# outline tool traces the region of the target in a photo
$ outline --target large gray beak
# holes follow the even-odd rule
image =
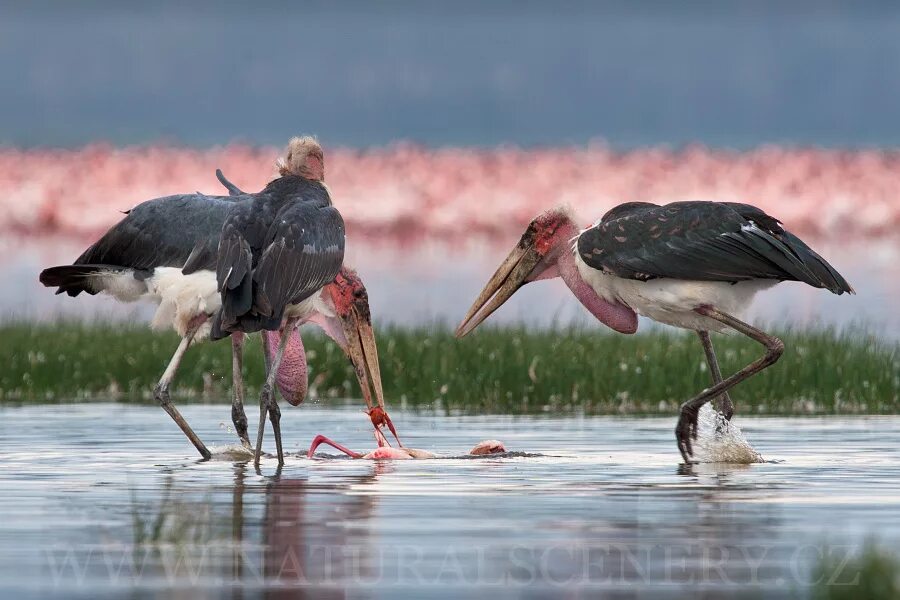
[[[384,407],[383,393],[377,349],[374,333],[370,321],[353,306],[346,316],[340,318],[342,327],[347,344],[345,350],[353,365],[367,406],[370,410],[376,407]]]
[[[384,397],[376,341],[370,318],[367,302],[365,306],[353,305],[347,315],[340,318],[347,345],[345,351],[353,364],[363,396],[368,408],[367,412],[378,433],[381,426],[387,426],[400,446],[402,446],[395,428],[384,407]]]
[[[530,242],[530,237],[524,235],[522,239],[498,268],[470,308],[455,333],[457,338],[463,337],[473,330],[504,303],[524,284],[542,258]]]

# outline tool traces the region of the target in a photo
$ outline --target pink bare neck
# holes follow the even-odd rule
[[[308,372],[304,346],[298,330],[294,329],[291,333],[276,376],[276,383],[283,397],[292,405],[296,406],[303,402],[306,396],[308,385]],[[276,355],[281,339],[281,332],[264,331],[265,350],[270,360]]]
[[[568,248],[564,248],[557,262],[559,275],[576,297],[588,311],[604,324],[618,332],[626,334],[631,334],[636,332],[638,325],[637,315],[631,308],[621,303],[608,301],[599,296],[595,290],[584,280],[578,270],[573,252]],[[568,244],[568,240],[562,243]]]
[[[338,443],[320,434],[315,437],[308,451],[307,458],[313,458],[316,450],[320,444],[324,444],[329,445],[353,458],[361,458],[364,456],[357,452],[353,451]]]

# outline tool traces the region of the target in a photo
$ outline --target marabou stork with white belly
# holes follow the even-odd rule
[[[474,329],[527,282],[559,277],[595,318],[619,333],[632,334],[637,330],[639,314],[661,323],[696,331],[701,341],[714,384],[681,405],[675,438],[685,463],[691,462],[692,442],[697,436],[699,408],[715,398],[720,412],[729,421],[734,411],[728,390],[776,362],[785,349],[782,341],[738,319],[757,292],[783,281],[798,281],[839,295],[855,291],[836,270],[773,217],[751,205],[726,202],[677,202],[661,206],[643,202],[631,202],[614,207],[589,228],[579,231],[568,207],[553,208],[534,219],[472,305],[455,334],[460,338]],[[735,330],[763,345],[766,354],[723,381],[708,332]]]
[[[313,138],[294,138],[279,165],[280,176],[255,195],[241,192],[218,174],[232,196],[178,195],[146,201],[127,212],[125,217],[70,265],[48,268],[41,273],[40,282],[70,295],[106,293],[122,301],[149,300],[159,304],[152,326],[159,328],[171,326],[183,338],[154,391],[154,397],[179,426],[204,459],[211,454],[171,402],[169,386],[186,350],[194,339],[232,337],[233,375],[232,420],[244,446],[250,448],[243,405],[242,349],[245,332],[262,331],[268,373],[261,397],[261,426],[257,436],[256,459],[260,458],[263,419],[269,414],[275,433],[279,462],[283,462],[278,409],[272,393],[275,386],[292,405],[300,404],[307,391],[307,368],[305,354],[296,327],[303,322],[316,322],[340,345],[353,363],[374,426],[388,426],[396,436],[392,423],[383,408],[383,394],[365,287],[354,271],[343,267],[344,227],[323,183],[324,169],[322,149]]]

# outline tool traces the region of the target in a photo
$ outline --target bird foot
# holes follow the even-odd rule
[[[689,464],[696,461],[691,461],[692,451],[692,440],[697,440],[698,430],[698,419],[699,411],[687,405],[683,405],[675,431],[676,438],[679,450],[685,463]]]
[[[712,401],[715,409],[726,421],[730,421],[734,413],[734,407],[730,398],[727,394],[723,397],[719,397]]]
[[[715,431],[716,435],[724,435],[729,432],[730,416],[722,413],[718,411],[715,416]]]

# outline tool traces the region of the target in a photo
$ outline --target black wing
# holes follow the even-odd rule
[[[839,294],[853,290],[839,273],[798,238],[784,229],[778,221],[757,208],[747,204],[704,202],[678,202],[662,206],[633,202],[613,209],[597,224],[579,235],[576,249],[589,266],[626,279],[646,280],[658,278],[734,282],[753,279],[795,280]]]
[[[125,218],[111,228],[73,262],[73,266],[47,269],[40,277],[46,286],[61,283],[57,293],[66,292],[73,296],[83,292],[96,293],[79,273],[120,269],[134,271],[137,277],[148,275],[158,266],[182,267],[192,261],[195,268],[215,268],[215,250],[223,222],[237,198],[209,196],[197,193],[164,197],[143,202],[126,213]],[[64,278],[53,277],[54,269],[65,270]]]
[[[217,278],[224,303],[213,327],[213,338],[223,336],[232,331],[253,331],[280,327],[285,308],[306,299],[334,279],[342,266],[345,245],[344,222],[326,195],[307,200],[300,200],[277,207],[262,197],[253,205],[234,211],[224,225],[218,252]]]
[[[326,206],[310,203],[299,203],[283,209],[277,216],[268,236],[271,242],[265,249],[254,271],[254,308],[262,314],[273,316],[282,314],[286,306],[305,300],[336,277],[343,262],[345,243],[344,223],[340,214],[333,206]]]
[[[126,217],[111,229],[76,260],[75,264],[111,264],[138,270],[164,266],[182,266],[194,247],[196,241],[202,238],[217,238],[228,211],[234,202],[200,194],[191,194],[165,197],[144,202],[128,212]]]
[[[215,270],[218,262],[218,253],[220,238],[224,225],[225,218],[237,209],[237,205],[250,206],[256,195],[245,193],[228,180],[220,169],[216,169],[216,176],[219,181],[230,193],[227,197],[215,196],[216,200],[230,204],[224,214],[217,215],[210,222],[211,229],[208,235],[201,236],[195,240],[194,245],[190,254],[183,264],[183,273],[187,275],[200,270]]]
[[[216,272],[218,288],[222,298],[222,307],[213,328],[214,338],[218,338],[224,319],[224,326],[231,327],[237,325],[241,316],[251,312],[253,301],[252,275],[253,263],[253,246],[260,248],[265,242],[266,225],[261,219],[261,214],[253,209],[256,202],[235,207],[223,226],[217,250]]]
[[[751,205],[736,203],[724,203],[734,209],[744,218],[761,226],[786,245],[803,263],[823,285],[821,286],[835,293],[855,293],[852,287],[834,267],[796,236],[782,227],[780,222],[765,213],[760,209]]]

